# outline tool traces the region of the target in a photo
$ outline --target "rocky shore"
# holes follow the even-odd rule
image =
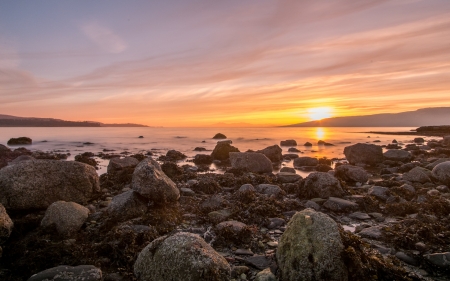
[[[333,162],[329,159],[298,156],[296,140],[287,140],[261,150],[241,152],[223,135],[219,135],[216,147],[210,154],[202,149],[191,160],[196,166],[176,164],[187,156],[173,149],[156,158],[151,152],[127,156],[105,153],[99,156],[109,160],[107,173],[97,176],[93,153],[86,152],[75,157],[76,161],[66,161],[67,155],[32,151],[25,148],[12,149],[0,144],[0,280],[124,280],[281,280],[450,280],[450,136],[426,140],[419,138],[406,145],[394,141],[380,145],[359,143],[345,147],[346,161]],[[224,174],[209,173],[211,162],[225,170]],[[295,168],[282,167],[278,173],[273,173],[274,168],[291,161]],[[303,177],[296,170],[310,171],[309,176]]]

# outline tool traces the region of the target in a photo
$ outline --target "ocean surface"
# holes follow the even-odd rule
[[[40,150],[46,152],[70,153],[68,160],[73,160],[76,155],[85,152],[92,152],[96,154],[105,150],[114,150],[106,153],[145,153],[152,150],[155,159],[172,148],[186,154],[190,160],[197,154],[210,154],[218,141],[211,138],[218,132],[226,135],[241,152],[249,150],[258,150],[276,144],[280,145],[280,140],[294,139],[298,142],[299,156],[324,157],[331,159],[341,159],[345,158],[343,151],[346,146],[357,143],[390,144],[394,138],[399,142],[408,143],[418,136],[369,134],[368,131],[400,132],[409,131],[416,128],[406,127],[353,127],[311,128],[278,127],[268,128],[159,128],[141,127],[137,128],[87,127],[51,127],[1,127],[0,132],[0,143],[5,145],[10,138],[26,136],[33,140],[33,144],[25,147],[31,150]],[[105,173],[109,160],[96,158],[99,162],[99,174]],[[316,143],[320,140],[333,144],[333,146],[320,146]],[[205,147],[207,151],[198,152],[192,150],[196,147]],[[282,163],[282,166],[292,167],[292,161]],[[213,165],[212,169],[219,173],[224,172]],[[302,146],[306,142],[313,143],[312,147]],[[180,165],[186,164],[193,165],[192,161],[184,161]],[[284,153],[292,153],[287,151],[289,147],[282,147]],[[307,175],[309,173],[300,171],[299,174]]]

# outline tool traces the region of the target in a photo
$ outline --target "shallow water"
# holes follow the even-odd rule
[[[391,143],[393,139],[403,143],[411,142],[416,136],[394,135],[380,135],[364,133],[371,131],[389,131],[393,132],[408,131],[416,128],[404,127],[375,128],[369,127],[298,128],[285,127],[263,128],[149,128],[145,127],[129,128],[120,128],[106,127],[102,128],[90,127],[83,128],[71,127],[44,127],[1,127],[0,132],[0,143],[5,145],[10,138],[23,136],[30,137],[34,143],[26,148],[48,152],[71,153],[69,160],[73,160],[75,155],[86,152],[100,153],[105,149],[114,151],[104,153],[120,153],[125,151],[133,153],[152,151],[157,156],[165,154],[169,149],[175,149],[187,155],[190,159],[197,154],[210,154],[214,148],[217,141],[211,138],[217,133],[223,133],[233,142],[233,146],[237,147],[241,151],[262,149],[275,144],[279,145],[281,140],[294,139],[298,144],[297,149],[301,150],[300,156],[323,157],[340,159],[344,158],[343,151],[346,146],[360,142],[366,143],[385,144]],[[97,159],[100,163],[99,175],[105,172],[108,160]],[[335,145],[333,146],[317,146],[319,139]],[[207,151],[198,152],[192,150],[196,147],[205,147]],[[284,166],[292,167],[292,161],[283,163]],[[302,146],[306,142],[313,143],[312,147]],[[287,151],[289,147],[282,147],[284,153],[292,153]],[[298,171],[302,175],[306,175],[310,172]]]

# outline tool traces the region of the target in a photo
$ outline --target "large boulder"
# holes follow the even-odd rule
[[[306,209],[294,215],[288,224],[286,229],[281,237],[276,254],[282,281],[318,280],[343,281],[348,280],[348,274],[347,269],[341,256],[344,249],[337,224],[327,215],[310,209]]]
[[[2,204],[0,204],[0,245],[8,239],[12,231],[13,226],[13,222],[10,218],[6,211],[6,210]]]
[[[405,162],[411,160],[412,156],[410,152],[405,150],[401,150],[393,149],[394,150],[389,150],[384,153],[383,155],[386,160],[397,161]]]
[[[328,173],[322,172],[313,172],[306,177],[304,183],[304,191],[307,198],[314,198],[318,197],[322,198],[337,197],[341,197],[344,195],[344,191],[341,186],[338,180],[334,177]]]
[[[27,137],[20,137],[18,138],[12,138],[8,140],[7,144],[10,145],[31,145],[32,143],[32,139]]]
[[[134,265],[134,272],[137,279],[142,281],[147,280],[158,281],[177,280],[194,281],[199,280],[222,281],[231,280],[231,268],[227,261],[199,236],[195,234],[182,232],[169,236],[164,236],[154,240],[140,252]]]
[[[382,148],[379,146],[373,144],[369,144],[357,143],[357,144],[345,147],[344,149],[344,153],[348,162],[352,164],[362,164],[375,165],[379,163],[383,162],[384,158]]]
[[[300,157],[295,159],[294,160],[294,167],[314,166],[316,166],[320,163],[319,162],[317,158],[309,157]]]
[[[431,171],[421,167],[415,167],[408,172],[404,174],[403,175],[403,179],[412,182],[418,182],[423,184],[424,183],[429,182],[431,181],[432,173]]]
[[[48,269],[33,275],[27,281],[82,281],[102,281],[102,271],[98,268],[92,265],[81,265],[73,267],[65,265],[61,265],[53,268]]]
[[[125,192],[118,195],[114,196],[111,202],[108,207],[108,215],[114,219],[119,221],[123,221],[134,218],[144,215],[147,211],[148,200],[137,193],[133,189]]]
[[[45,209],[54,202],[61,200],[74,202],[85,205],[100,189],[99,184],[99,178],[94,167],[82,163],[71,161],[43,160],[34,160],[30,161],[23,161],[16,164],[0,169],[0,202],[8,209],[20,210],[35,209]]]
[[[248,152],[243,153],[239,152],[230,152],[230,157],[231,167],[239,169],[245,169],[251,172],[258,173],[269,173],[273,171],[272,163],[264,154]]]
[[[118,157],[116,157],[111,159],[108,165],[107,170],[108,173],[112,173],[129,168],[134,168],[139,164],[139,160],[133,157],[126,157],[122,158]]]
[[[60,235],[68,237],[77,232],[81,227],[84,223],[88,217],[89,213],[89,209],[85,207],[73,202],[58,201],[51,204],[46,211],[45,215],[41,222],[41,226],[46,227],[51,225],[55,225],[57,231]]]
[[[261,150],[256,151],[257,153],[261,153],[263,154],[273,162],[275,163],[279,162],[283,160],[282,151],[282,150],[278,145],[274,145],[265,148]]]
[[[229,159],[230,155],[229,157],[230,152],[240,152],[239,149],[231,145],[231,143],[227,141],[219,141],[216,145],[211,155],[212,159],[215,160],[219,160],[221,161]]]
[[[432,172],[435,178],[439,180],[442,183],[450,187],[450,161],[446,161],[448,162],[444,162],[437,165],[433,168]]]
[[[357,182],[364,183],[368,181],[369,175],[363,168],[357,166],[349,165],[342,165],[335,168],[335,176],[347,182]]]
[[[159,164],[155,160],[148,158],[143,160],[137,165],[133,174],[131,183],[132,189],[144,197],[155,203],[175,202],[179,199],[180,193],[176,185],[162,170]]]

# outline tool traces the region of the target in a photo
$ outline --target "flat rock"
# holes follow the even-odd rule
[[[48,269],[33,275],[27,281],[99,281],[103,280],[102,277],[102,271],[98,268],[92,265],[81,265],[73,267],[71,266],[63,265]]]
[[[348,212],[356,210],[360,207],[355,203],[344,199],[333,197],[329,197],[329,199],[325,202],[323,206],[328,209],[337,212]]]
[[[282,167],[280,170],[280,172],[284,172],[296,174],[296,170],[294,168],[288,167]]]
[[[382,230],[381,227],[377,226],[375,226],[371,227],[365,228],[358,233],[358,235],[364,238],[367,238],[377,240],[381,239],[383,236]]]
[[[359,212],[356,212],[349,214],[349,217],[355,219],[362,220],[366,220],[370,219],[370,217],[367,213]]]

